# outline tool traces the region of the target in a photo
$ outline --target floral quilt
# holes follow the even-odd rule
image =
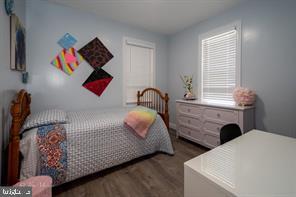
[[[49,125],[43,126],[38,128],[36,137],[37,145],[39,150],[40,158],[40,175],[47,175],[52,177],[54,186],[65,182],[67,169],[67,142],[66,131],[63,125],[59,124],[54,125]]]

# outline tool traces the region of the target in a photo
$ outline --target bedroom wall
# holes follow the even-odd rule
[[[167,73],[168,67],[167,50],[167,37],[135,28],[122,24],[100,18],[94,14],[52,3],[42,0],[30,0],[27,4],[27,25],[28,39],[27,43],[28,59],[30,79],[27,86],[32,95],[32,107],[33,111],[38,111],[49,108],[62,108],[69,110],[96,108],[115,106],[122,106],[122,93],[123,95],[122,80],[123,67],[122,60],[122,40],[124,36],[135,38],[156,43],[156,86],[164,91],[168,91],[167,84]],[[57,44],[58,39],[62,37],[67,32],[71,33],[78,41],[74,48],[79,49],[97,36],[106,46],[114,56],[112,60],[104,66],[104,70],[111,74],[114,78],[100,98],[81,86],[93,70],[86,62],[83,62],[73,74],[69,76],[55,68],[50,63],[51,61],[62,48]]]
[[[256,90],[258,96],[256,104],[256,128],[283,135],[296,137],[295,120],[296,104],[295,106],[296,91],[295,87],[296,81],[296,41],[295,37],[296,27],[296,14],[295,9],[296,5],[296,1],[284,0],[285,1],[269,0],[261,0],[259,1],[248,1],[220,15],[205,21],[170,37],[169,44],[169,93],[171,97],[170,107],[171,111],[171,122],[175,122],[175,100],[181,98],[184,93],[181,81],[179,79],[179,74],[194,74],[195,80],[194,86],[197,87],[198,43],[198,35],[221,26],[226,25],[237,20],[241,20],[242,24],[242,86],[248,87]]]
[[[10,68],[10,18],[6,14],[4,7],[4,0],[0,0],[0,157],[1,161],[0,164],[0,168],[1,169],[2,157],[2,150],[3,142],[5,141],[4,145],[7,145],[8,134],[10,118],[9,110],[10,102],[13,98],[15,94],[19,89],[24,88],[24,86],[21,81],[21,73],[16,71],[11,71]],[[25,24],[25,0],[15,0],[15,13],[20,19],[24,26]],[[0,169],[0,177],[1,177],[1,170]]]

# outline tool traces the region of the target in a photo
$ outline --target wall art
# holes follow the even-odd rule
[[[95,38],[79,50],[78,51],[89,64],[94,68],[100,68],[102,67],[109,61],[113,58],[113,56],[110,52],[98,38]]]
[[[66,73],[66,74],[71,75],[83,60],[82,56],[73,48],[72,47],[67,50],[68,49],[63,49],[52,61],[51,63],[52,65]]]
[[[10,33],[11,31],[10,40],[11,38],[10,45],[10,68],[13,70],[21,71],[25,71],[26,69],[26,46],[25,29],[22,25],[19,19],[16,15],[12,14],[10,17]]]

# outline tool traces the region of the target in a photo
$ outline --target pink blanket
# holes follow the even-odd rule
[[[129,112],[126,116],[124,120],[124,123],[130,127],[132,129],[133,129],[136,134],[143,138],[145,138],[150,127],[154,122],[156,118],[157,114],[157,112],[156,111],[145,107],[139,106]]]

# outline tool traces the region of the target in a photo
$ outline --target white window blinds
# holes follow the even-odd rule
[[[153,87],[154,83],[154,55],[155,49],[153,43],[146,44],[139,41],[128,42],[128,39],[125,43],[124,53],[125,55],[125,64],[124,89],[125,98],[124,99],[124,104],[136,103],[137,99],[137,92],[144,89],[148,87]]]
[[[238,35],[237,30],[233,29],[234,30],[229,31],[213,36],[202,39],[201,44],[201,79],[202,77],[201,86],[201,99],[206,102],[214,103],[229,104],[231,105],[234,104],[232,93],[234,89],[238,84],[238,68],[237,64],[238,40]]]

